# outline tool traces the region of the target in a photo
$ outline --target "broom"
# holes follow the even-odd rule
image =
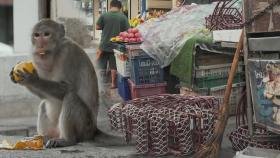
[[[207,141],[205,145],[202,145],[202,146],[198,152],[192,157],[197,158],[217,158],[219,155],[219,153],[224,132],[227,122],[229,115],[229,108],[230,110],[229,104],[229,100],[230,98],[233,81],[234,76],[237,68],[238,67],[238,63],[241,52],[243,49],[244,34],[244,30],[243,29],[237,46],[237,47],[232,64],[228,79],[224,97],[223,104],[223,105],[219,111],[220,116],[215,124],[215,128],[213,136]]]

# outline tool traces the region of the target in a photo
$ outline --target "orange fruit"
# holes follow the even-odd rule
[[[30,73],[33,73],[34,69],[34,67],[31,61],[25,61],[21,62],[15,65],[17,66],[14,67],[13,74],[15,81],[19,81],[23,79],[21,78],[17,75],[17,71],[19,70],[23,72],[24,72],[23,68],[24,69]]]

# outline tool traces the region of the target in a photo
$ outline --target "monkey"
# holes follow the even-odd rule
[[[97,132],[97,120],[99,104],[98,84],[95,70],[93,65],[87,54],[83,50],[80,46],[70,39],[65,36],[65,30],[63,24],[58,23],[50,19],[42,19],[33,28],[31,37],[32,47],[32,62],[35,68],[32,74],[25,70],[21,71],[14,72],[23,80],[17,81],[16,82],[12,74],[14,70],[12,69],[10,76],[12,81],[26,87],[29,91],[40,98],[41,102],[39,106],[37,124],[37,131],[39,135],[42,135],[48,139],[45,144],[46,148],[51,148],[71,146],[79,142],[93,139]]]

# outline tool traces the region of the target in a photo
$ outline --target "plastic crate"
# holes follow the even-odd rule
[[[130,75],[130,62],[128,56],[128,54],[121,52],[115,49],[114,48],[114,53],[116,60],[116,62],[117,70],[119,74],[125,77],[129,77]]]
[[[117,43],[113,42],[114,48],[119,51],[122,52],[126,52],[127,51],[126,48],[126,44],[124,43]]]
[[[227,64],[210,65],[208,66],[199,66],[195,68],[195,78],[202,78],[216,76],[222,76],[227,77],[230,71],[231,67],[231,63],[229,63]],[[243,71],[243,63],[239,63],[237,68],[236,73],[242,73]]]
[[[131,70],[130,74],[131,80],[133,80],[136,85],[147,84],[158,83],[162,83],[164,78],[164,72],[157,61],[152,58],[140,48],[140,45],[136,45],[127,45],[126,47],[128,52],[131,65]]]
[[[225,85],[227,84],[228,76],[223,76],[223,75],[221,76],[211,76],[210,78],[210,76],[203,78],[195,78],[194,81],[195,87],[200,88],[211,88],[219,86]],[[245,77],[244,73],[237,73],[239,74],[235,74],[233,81],[233,83],[239,83],[244,81],[245,79]]]
[[[131,99],[139,98],[149,96],[161,94],[164,94],[166,91],[166,85],[168,84],[164,83],[151,84],[135,85],[135,84],[132,80],[128,79],[129,86],[131,94]]]
[[[123,99],[124,100],[126,101],[131,100],[131,95],[128,82],[128,77],[124,77],[120,74],[118,73],[117,83],[118,85],[118,92],[119,94]]]
[[[135,82],[136,85],[147,84],[155,83],[159,83],[163,82],[164,76],[164,72],[162,68],[160,66],[158,62],[153,59],[152,58],[143,56],[144,57],[138,57],[130,60],[132,66],[131,67],[131,71],[130,75],[131,79]]]
[[[236,83],[232,85],[232,90],[231,92],[229,104],[230,104],[230,115],[235,115],[236,111],[236,107],[242,95],[243,89],[244,91],[245,83],[243,82],[239,83]],[[199,89],[199,94],[205,96],[213,96],[217,98],[219,101],[221,106],[222,104],[223,106],[223,101],[226,88],[226,85],[222,85],[224,86],[221,86],[210,88]]]
[[[129,55],[129,58],[132,59],[139,57],[151,57],[140,48],[140,44],[135,44],[133,45],[126,45],[126,49]]]

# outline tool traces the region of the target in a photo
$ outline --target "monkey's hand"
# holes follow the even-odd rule
[[[13,83],[17,83],[16,79],[15,81],[14,72],[14,66],[9,74],[10,78]]]
[[[72,85],[69,81],[62,81],[59,83],[63,86],[60,86],[64,88],[66,93],[73,92],[74,91],[74,87]]]
[[[31,84],[39,80],[39,77],[35,69],[34,69],[32,73],[28,72],[24,67],[23,70],[24,71],[18,70],[17,69],[16,73],[21,79],[20,81],[16,81],[20,84],[24,85]]]

